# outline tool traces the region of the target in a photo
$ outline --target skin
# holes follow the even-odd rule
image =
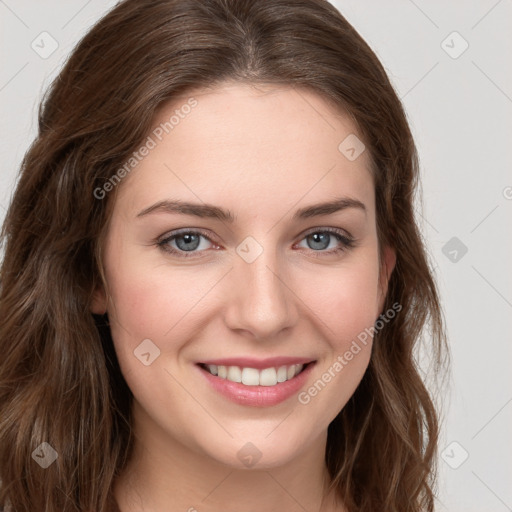
[[[333,493],[324,493],[329,480],[324,460],[328,425],[353,395],[369,363],[372,340],[305,406],[294,396],[273,407],[257,408],[232,403],[211,388],[205,378],[198,378],[197,361],[238,355],[262,358],[277,356],[306,356],[317,361],[303,391],[319,379],[365,328],[371,327],[383,309],[388,280],[395,264],[395,253],[388,247],[379,265],[374,189],[367,150],[351,162],[337,149],[341,141],[357,130],[348,117],[317,95],[306,90],[225,83],[210,90],[197,90],[167,104],[156,115],[154,127],[167,119],[193,95],[198,105],[176,125],[119,185],[103,253],[106,287],[96,291],[92,312],[108,314],[117,355],[124,376],[134,395],[135,456],[113,489],[122,512],[156,511],[345,510]],[[235,214],[235,223],[161,211],[138,217],[138,213],[158,202],[170,199],[217,205]],[[156,241],[181,228],[201,229],[208,235],[188,258],[163,251]],[[296,209],[342,197],[358,198],[367,209],[348,208],[331,214],[293,221]],[[309,234],[336,227],[356,239],[356,246],[338,253],[328,252],[344,245],[331,235],[320,249]],[[264,251],[250,264],[235,251],[248,235],[254,238]],[[133,353],[144,339],[151,339],[161,354],[147,367]],[[263,454],[257,464],[248,469],[236,454],[249,441]],[[166,244],[179,251],[176,239]]]

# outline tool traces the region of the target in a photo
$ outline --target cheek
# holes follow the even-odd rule
[[[190,314],[216,281],[205,275],[205,279],[197,279],[197,275],[178,269],[173,269],[161,264],[154,266],[135,255],[127,255],[115,265],[106,268],[110,294],[109,313],[113,338],[120,351],[132,352],[145,339],[151,339],[163,353],[166,349],[173,353],[177,348],[168,344],[168,340],[186,338],[187,334],[183,332]]]
[[[345,346],[367,328],[373,326],[379,314],[378,307],[378,269],[377,260],[370,257],[364,257],[352,262],[335,272],[317,273],[314,279],[314,285],[303,290],[303,296],[307,297],[308,305],[322,321],[325,327],[324,331],[332,347],[338,350],[345,350]]]
[[[332,421],[354,393],[370,362],[373,337],[373,327],[378,316],[378,263],[376,254],[369,250],[367,255],[349,261],[335,273],[317,274],[314,281],[315,286],[309,288],[307,295],[310,309],[315,312],[319,320],[317,324],[322,327],[322,331],[328,344],[316,371],[316,378],[310,387],[303,390],[299,397],[299,403],[316,411],[316,417],[322,416],[325,424]]]

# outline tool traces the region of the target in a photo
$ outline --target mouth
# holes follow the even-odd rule
[[[290,381],[298,376],[316,361],[311,361],[307,363],[283,365],[275,367],[271,366],[259,369],[248,366],[209,364],[201,363],[198,364],[201,369],[213,376],[221,379],[251,387],[258,386],[273,387],[285,382]]]
[[[239,405],[255,407],[271,407],[290,399],[306,385],[317,360],[283,357],[273,358],[262,361],[244,358],[213,360],[197,363],[196,366],[212,391]]]

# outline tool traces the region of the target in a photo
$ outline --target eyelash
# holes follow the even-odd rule
[[[357,245],[355,239],[347,235],[341,230],[334,228],[327,228],[323,229],[316,229],[305,233],[300,241],[313,234],[326,233],[333,235],[341,244],[341,246],[337,248],[328,250],[317,250],[309,249],[314,253],[320,253],[320,255],[316,255],[313,257],[322,257],[322,255],[328,255],[339,254],[351,249]],[[191,229],[174,232],[171,236],[167,236],[163,239],[157,241],[156,244],[162,251],[185,258],[196,257],[197,254],[206,251],[184,251],[172,248],[168,244],[172,241],[181,236],[189,234],[194,235],[200,235],[213,244],[215,243],[206,233],[200,230],[191,230]]]

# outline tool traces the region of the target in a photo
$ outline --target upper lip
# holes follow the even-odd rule
[[[274,367],[289,366],[295,364],[306,364],[314,361],[314,359],[301,357],[296,357],[278,356],[280,357],[275,357],[263,359],[258,359],[247,357],[236,357],[228,358],[210,359],[200,362],[200,364],[208,365],[227,366],[236,366],[244,368],[264,369]]]

